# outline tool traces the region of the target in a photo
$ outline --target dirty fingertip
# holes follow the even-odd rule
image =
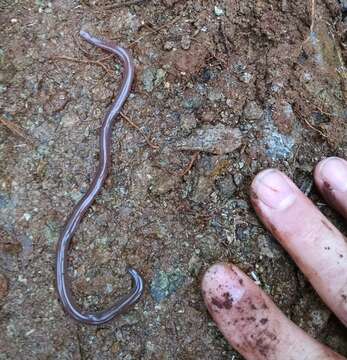
[[[314,173],[315,182],[319,190],[327,202],[343,215],[347,219],[347,161],[337,157],[330,157],[322,160],[316,166]]]
[[[320,186],[322,184],[334,191],[347,192],[347,162],[341,158],[335,157],[330,157],[320,161],[315,169],[315,179]]]
[[[231,264],[222,263],[218,263],[209,268],[204,275],[202,282],[202,288],[204,299],[207,305],[212,311],[214,307],[220,308],[221,303],[228,307],[227,301],[232,302],[238,301],[244,292],[243,281],[239,276],[237,267]]]
[[[205,302],[209,312],[216,324],[233,348],[237,349],[248,360],[262,352],[266,355],[270,355],[274,350],[278,342],[278,338],[272,328],[272,324],[269,324],[270,319],[268,315],[270,303],[267,298],[257,286],[242,271],[232,264],[216,264],[209,268],[204,275],[202,282],[202,289]]]
[[[286,360],[290,358],[344,359],[316,341],[287,319],[271,300],[251,279],[233,264],[218,263],[209,268],[204,275],[201,286],[205,303],[209,312],[219,329],[232,347],[243,355],[245,359],[269,359]]]

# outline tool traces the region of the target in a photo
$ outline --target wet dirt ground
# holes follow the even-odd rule
[[[0,98],[0,359],[242,359],[220,335],[206,311],[199,288],[201,276],[208,266],[218,261],[232,261],[254,278],[296,324],[343,355],[347,356],[347,337],[342,326],[322,303],[289,257],[263,228],[250,206],[248,191],[252,179],[259,170],[276,166],[285,171],[339,228],[346,231],[340,217],[328,208],[312,185],[312,168],[324,156],[335,155],[347,158],[346,113],[346,36],[345,1],[325,0],[318,1],[286,0],[253,1],[233,0],[207,1],[153,0],[129,2],[40,0],[32,1],[1,0]],[[77,324],[65,315],[57,299],[54,281],[55,248],[62,225],[74,205],[87,189],[98,162],[98,130],[105,111],[116,95],[122,70],[117,61],[83,42],[78,35],[80,28],[130,48],[136,64],[136,80],[123,112],[139,129],[120,116],[114,127],[112,169],[105,187],[85,217],[73,241],[69,261],[73,292],[80,306],[90,311],[105,308],[130,287],[130,278],[124,273],[128,264],[134,267],[146,278],[145,293],[139,302],[125,314],[103,326],[93,327]]]

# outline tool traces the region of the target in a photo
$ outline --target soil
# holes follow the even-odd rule
[[[347,340],[342,326],[322,303],[287,254],[262,227],[249,203],[249,186],[256,172],[268,167],[277,167],[287,173],[340,229],[345,230],[341,218],[327,207],[312,185],[312,168],[323,156],[334,155],[347,158],[346,113],[346,37],[345,1],[326,0],[312,1],[172,0],[150,0],[123,2],[96,0],[45,1],[1,0],[0,99],[0,359],[241,359],[216,329],[203,303],[199,285],[202,273],[216,261],[231,261],[258,280],[261,286],[290,318],[316,338],[346,356]],[[125,314],[105,325],[97,327],[81,325],[71,320],[63,311],[56,297],[54,274],[55,248],[62,225],[76,202],[88,188],[98,160],[98,131],[103,115],[117,93],[122,68],[115,59],[83,42],[78,35],[80,29],[89,30],[93,35],[113,40],[130,50],[135,60],[136,77],[131,94],[123,111],[139,128],[120,117],[114,126],[112,168],[104,189],[86,215],[73,241],[70,253],[69,266],[76,302],[86,310],[107,308],[120,294],[129,290],[131,279],[124,273],[130,264],[142,274],[146,282],[145,292],[140,301]]]

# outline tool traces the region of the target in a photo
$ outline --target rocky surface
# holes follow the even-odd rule
[[[345,230],[341,221],[318,196],[311,182],[313,165],[327,154],[347,157],[346,130],[346,17],[346,1],[325,0],[317,3],[312,24],[310,1],[211,1],[155,0],[128,2],[94,0],[48,1],[44,0],[0,1],[1,46],[0,52],[0,129],[0,359],[242,359],[227,344],[210,319],[202,301],[199,285],[202,274],[208,266],[217,261],[232,261],[254,277],[285,313],[307,332],[347,356],[347,340],[341,326],[321,302],[285,252],[262,227],[249,205],[248,190],[251,180],[258,171],[270,166],[283,169],[340,228]],[[54,282],[55,248],[62,225],[76,202],[87,189],[98,160],[98,131],[102,117],[116,93],[121,73],[118,63],[80,40],[77,34],[81,28],[129,47],[135,59],[136,80],[123,112],[139,126],[137,130],[122,118],[114,125],[112,169],[104,189],[86,215],[72,244],[69,260],[73,291],[80,307],[91,310],[103,309],[131,287],[125,271],[127,265],[132,265],[145,277],[146,292],[139,303],[122,316],[103,326],[91,327],[75,323],[65,315],[57,300]]]

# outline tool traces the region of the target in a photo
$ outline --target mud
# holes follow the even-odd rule
[[[204,306],[200,290],[200,275],[215,261],[232,261],[249,274],[255,273],[262,287],[282,310],[302,328],[343,355],[347,356],[347,342],[342,326],[321,302],[286,253],[264,229],[256,217],[249,200],[249,185],[257,172],[270,166],[282,169],[301,187],[311,181],[314,165],[324,156],[333,155],[347,158],[346,133],[346,51],[343,45],[346,25],[339,3],[333,0],[317,2],[312,22],[310,1],[218,1],[151,0],[124,3],[99,0],[69,1],[22,0],[12,1],[2,0],[0,4],[0,93],[0,188],[0,349],[0,359],[241,359],[216,329]],[[90,327],[77,324],[68,318],[58,303],[54,286],[55,248],[60,230],[67,215],[88,187],[98,159],[98,131],[103,114],[114,98],[121,74],[121,67],[105,54],[82,43],[78,36],[80,28],[114,41],[131,50],[136,63],[136,80],[123,112],[138,128],[120,117],[113,130],[112,170],[103,191],[87,214],[73,241],[69,260],[73,291],[79,305],[87,310],[99,310],[112,304],[115,298],[129,290],[130,280],[125,274],[126,265],[135,266],[147,280],[145,294],[139,303],[126,314],[102,327]],[[345,230],[340,217],[327,207],[314,188],[308,194],[339,229]],[[231,134],[241,135],[225,139],[229,151],[215,150],[220,128],[229,129]],[[210,136],[197,147],[184,149],[179,146],[206,129]]]

